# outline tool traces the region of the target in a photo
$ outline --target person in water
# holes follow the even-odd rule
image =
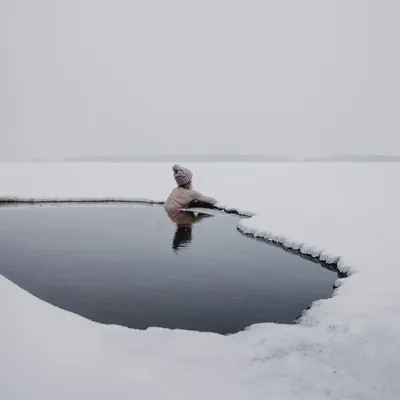
[[[192,171],[187,168],[182,167],[178,165],[174,165],[172,169],[177,186],[172,191],[165,203],[164,206],[167,210],[173,210],[185,208],[189,207],[193,202],[202,203],[208,205],[213,206],[217,204],[217,200],[211,197],[206,196],[194,190],[192,182],[193,176]]]

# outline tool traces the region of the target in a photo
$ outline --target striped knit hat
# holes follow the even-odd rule
[[[174,177],[178,186],[182,186],[187,184],[191,182],[193,177],[193,173],[189,169],[182,167],[178,165],[174,165],[172,169],[173,169]]]

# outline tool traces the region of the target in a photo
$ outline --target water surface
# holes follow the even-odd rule
[[[102,323],[117,324],[139,329],[155,326],[217,332],[225,334],[239,331],[254,323],[265,322],[290,323],[315,300],[331,296],[337,274],[315,263],[285,251],[275,246],[246,237],[235,230],[240,217],[219,213],[213,215],[188,212],[168,216],[161,206],[114,205],[73,205],[16,206],[0,208],[0,273],[36,296],[52,304]]]

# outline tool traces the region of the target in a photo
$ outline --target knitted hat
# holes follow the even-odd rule
[[[174,165],[172,169],[173,169],[174,177],[178,186],[182,186],[187,184],[191,182],[193,177],[193,173],[188,169],[180,166],[178,165]]]

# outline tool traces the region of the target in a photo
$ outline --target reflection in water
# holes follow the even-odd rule
[[[213,215],[195,212],[191,211],[175,210],[166,210],[167,214],[171,220],[176,224],[176,229],[175,234],[173,239],[172,248],[174,252],[178,253],[182,249],[188,247],[192,240],[192,226],[197,223],[203,220],[208,218],[213,217]]]

